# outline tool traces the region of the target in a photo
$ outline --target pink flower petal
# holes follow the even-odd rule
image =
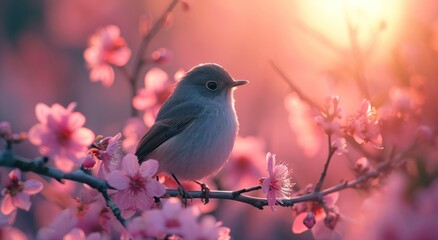
[[[139,166],[138,159],[134,154],[126,154],[122,161],[122,165],[124,170],[128,176],[133,176],[137,174],[139,170]]]
[[[40,103],[38,103],[35,108],[35,113],[38,121],[43,124],[46,124],[47,117],[50,113],[51,112],[50,108],[46,104]]]
[[[59,169],[64,172],[68,172],[72,170],[74,166],[74,164],[70,159],[66,158],[63,156],[55,156],[54,159],[55,166]]]
[[[10,171],[8,175],[9,179],[14,180],[20,180],[21,178],[21,173],[20,169],[16,168],[17,169],[13,169],[11,172]]]
[[[122,209],[122,214],[121,214],[123,218],[127,219],[132,217],[136,212],[135,209],[129,208],[127,209]]]
[[[275,165],[275,154],[271,154],[269,151],[266,156],[266,159],[268,167],[268,171],[270,176],[273,175],[273,169]]]
[[[312,229],[312,234],[315,239],[329,239],[338,240],[343,239],[341,236],[331,229],[330,229],[325,225],[324,221],[318,221]]]
[[[127,189],[129,186],[130,181],[128,177],[120,170],[113,170],[109,175],[107,180],[108,184],[115,188],[119,190]]]
[[[84,115],[78,112],[74,112],[69,115],[67,126],[68,124],[68,129],[73,130],[80,128],[85,124],[86,119]]]
[[[270,189],[271,181],[271,179],[269,178],[265,178],[263,181],[262,185],[262,189],[261,189],[263,193],[268,194]]]
[[[116,25],[109,25],[102,29],[106,34],[107,34],[109,38],[114,39],[112,38],[116,38],[120,36],[120,28]]]
[[[127,190],[121,190],[114,195],[114,200],[117,205],[122,209],[134,208],[135,206],[135,204],[133,200],[133,195]]]
[[[150,108],[155,105],[157,104],[157,100],[156,96],[151,90],[147,89],[139,89],[136,96],[133,98],[132,103],[135,108],[139,110],[144,110]]]
[[[40,124],[36,124],[29,130],[28,134],[28,138],[31,143],[38,146],[42,144],[42,141],[41,136],[46,133],[46,128],[44,125]]]
[[[338,201],[339,197],[339,192],[336,192],[329,194],[323,197],[323,199],[325,203],[328,207],[330,207],[334,206],[337,201]]]
[[[151,180],[147,185],[147,189],[149,193],[153,196],[159,197],[163,196],[166,192],[164,185],[159,182],[155,180]]]
[[[18,208],[20,208],[27,211],[30,209],[31,204],[30,200],[30,196],[28,194],[21,192],[19,193],[18,193],[13,197],[12,198],[12,203]]]
[[[24,192],[30,195],[33,195],[39,193],[43,188],[43,184],[39,181],[32,179],[28,179],[24,184]]]
[[[101,61],[98,61],[101,59],[100,56],[101,53],[97,47],[88,47],[84,52],[83,56],[89,67],[93,67],[101,63]]]
[[[302,233],[308,230],[309,230],[303,223],[304,219],[306,218],[307,214],[308,213],[304,212],[302,213],[301,213],[297,216],[295,218],[292,225],[292,232],[296,234]]]
[[[141,175],[145,178],[150,178],[154,176],[157,171],[159,166],[158,161],[151,159],[142,163],[140,167],[140,171]]]
[[[6,195],[5,195],[1,204],[1,212],[6,215],[7,215],[14,211],[16,208],[13,203],[12,200],[11,196],[8,194]]]
[[[107,59],[108,62],[116,66],[124,66],[129,60],[131,56],[131,50],[127,47],[122,47],[116,51],[112,52]]]
[[[93,81],[102,81],[102,84],[106,87],[111,87],[114,81],[114,71],[111,66],[106,64],[103,64],[96,67],[93,67],[90,72],[90,79]]]
[[[272,210],[274,211],[276,209],[274,208],[276,201],[276,196],[274,191],[269,191],[267,195],[268,206],[269,205],[271,209]]]
[[[152,90],[153,91],[157,92],[164,91],[168,86],[165,84],[168,80],[168,74],[160,68],[154,67],[149,70],[145,76],[144,80],[145,84],[145,87]]]
[[[77,104],[76,102],[72,102],[67,106],[66,111],[70,113],[73,113],[77,105]]]
[[[73,228],[69,233],[64,236],[63,240],[86,240],[86,236],[83,230],[78,228]]]
[[[88,146],[94,141],[95,137],[95,136],[94,132],[87,128],[80,128],[73,132],[71,136],[70,135],[71,140],[83,146]]]

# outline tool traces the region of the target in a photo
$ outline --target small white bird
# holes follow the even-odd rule
[[[189,71],[176,86],[173,92],[161,108],[153,125],[141,140],[136,151],[140,163],[148,159],[156,159],[159,163],[159,171],[165,171],[181,179],[190,180],[198,180],[209,175],[214,174],[221,168],[228,159],[236,138],[238,130],[238,122],[234,106],[233,88],[249,82],[244,80],[234,80],[220,65],[208,63],[196,66]]]

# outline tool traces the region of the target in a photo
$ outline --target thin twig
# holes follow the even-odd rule
[[[353,25],[347,8],[345,6],[344,10],[344,14],[348,32],[351,46],[353,55],[355,60],[355,74],[356,74],[355,78],[358,85],[360,91],[365,98],[370,99],[370,95],[367,87],[365,74],[364,69],[364,63],[361,49],[360,48],[358,38],[357,39],[358,30],[357,25],[355,28]]]
[[[295,92],[301,100],[307,103],[313,108],[320,112],[325,112],[323,108],[319,106],[319,105],[304,94],[293,82],[273,61],[269,61],[270,65],[272,66],[275,71],[287,85],[288,85],[292,92]]]
[[[131,75],[128,74],[130,85],[131,83],[131,90],[132,98],[135,96],[137,88],[137,80],[139,76],[141,68],[145,65],[144,55],[151,41],[163,27],[169,14],[172,12],[179,0],[172,0],[172,1],[160,17],[151,28],[148,32],[143,38],[138,48],[136,58],[134,64],[133,70]],[[139,112],[131,105],[131,115],[136,116]]]
[[[301,100],[308,104],[311,107],[320,113],[327,114],[325,110],[321,107],[309,97],[299,88],[298,88],[288,76],[272,61],[268,61],[274,69],[284,82],[288,85],[291,90],[291,92],[295,92]],[[369,158],[378,158],[378,156],[376,156],[368,152],[358,144],[356,142],[353,138],[349,138],[347,137],[346,139],[350,145],[351,146],[352,146],[366,157]]]
[[[328,135],[328,155],[324,168],[318,181],[315,187],[315,192],[319,192],[321,189],[324,182],[329,165],[333,155],[335,153],[336,149],[335,149],[331,146],[332,144],[331,138],[332,134]]]
[[[303,22],[297,19],[294,19],[294,25],[296,26],[312,37],[324,46],[336,53],[342,56],[346,56],[346,52],[341,48],[339,47],[332,41],[326,36],[320,32],[312,28]]]
[[[249,187],[251,188],[246,188],[235,191],[233,191],[233,195],[237,197],[238,196],[244,193],[246,193],[257,190],[260,190],[262,188],[259,184],[259,186]]]

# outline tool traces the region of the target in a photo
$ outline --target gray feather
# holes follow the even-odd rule
[[[193,103],[188,104],[187,102],[178,104],[171,106],[172,104],[167,103],[172,101],[169,99],[160,111],[154,124],[141,140],[138,146],[135,154],[136,154],[140,162],[148,159],[146,159],[148,155],[166,141],[180,133],[192,125],[192,124],[199,116],[203,107],[200,105],[193,105]]]

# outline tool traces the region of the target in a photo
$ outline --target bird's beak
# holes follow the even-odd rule
[[[234,82],[230,83],[228,87],[230,88],[235,87],[249,83],[249,81],[243,80],[235,80],[237,81],[232,81]]]

